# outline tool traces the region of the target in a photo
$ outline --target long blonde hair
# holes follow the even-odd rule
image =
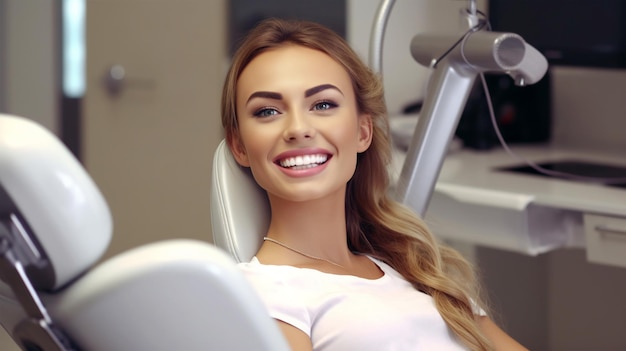
[[[384,261],[398,271],[417,289],[431,296],[444,320],[461,341],[471,350],[490,350],[489,342],[478,328],[475,317],[475,305],[480,303],[478,287],[473,269],[467,261],[455,251],[438,243],[425,224],[413,211],[388,196],[390,181],[387,169],[391,160],[391,142],[384,93],[380,78],[370,70],[344,40],[334,32],[318,24],[310,22],[270,19],[262,22],[250,32],[235,54],[224,84],[221,108],[222,122],[229,145],[239,139],[236,106],[236,86],[241,73],[250,61],[266,50],[288,44],[295,44],[324,52],[344,67],[351,78],[359,112],[371,115],[374,124],[372,143],[368,150],[359,155],[354,177],[348,182],[345,205],[349,247],[353,251],[370,255]]]

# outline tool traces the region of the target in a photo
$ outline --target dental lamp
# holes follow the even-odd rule
[[[465,32],[443,33],[421,33],[414,36],[410,44],[410,50],[413,58],[419,63],[432,69],[420,115],[395,190],[396,199],[410,207],[420,215],[425,214],[449,144],[453,136],[476,77],[486,72],[508,74],[518,87],[536,83],[544,76],[548,67],[547,60],[539,51],[524,41],[522,37],[513,33],[494,32],[487,30],[486,23],[480,21],[475,0],[469,0],[468,8],[462,11],[461,15],[468,26]],[[371,34],[370,47],[370,66],[376,72],[382,75],[382,56],[385,28],[395,0],[383,0],[378,9]]]

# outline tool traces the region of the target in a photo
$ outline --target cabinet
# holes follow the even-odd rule
[[[584,224],[586,244],[587,259],[591,262],[626,267],[626,217],[620,217],[592,214],[584,214]]]

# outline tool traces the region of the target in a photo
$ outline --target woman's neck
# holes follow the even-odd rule
[[[299,202],[293,202],[275,198],[270,198],[272,216],[267,235],[284,243],[302,248],[306,248],[309,254],[318,255],[333,256],[340,259],[349,253],[346,235],[345,205],[343,198],[328,198]]]

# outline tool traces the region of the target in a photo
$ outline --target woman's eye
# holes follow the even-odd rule
[[[329,101],[322,101],[317,103],[313,106],[313,110],[328,110],[338,106],[334,103]]]
[[[278,112],[276,109],[272,108],[264,108],[257,110],[253,115],[256,117],[269,117],[278,114]]]

